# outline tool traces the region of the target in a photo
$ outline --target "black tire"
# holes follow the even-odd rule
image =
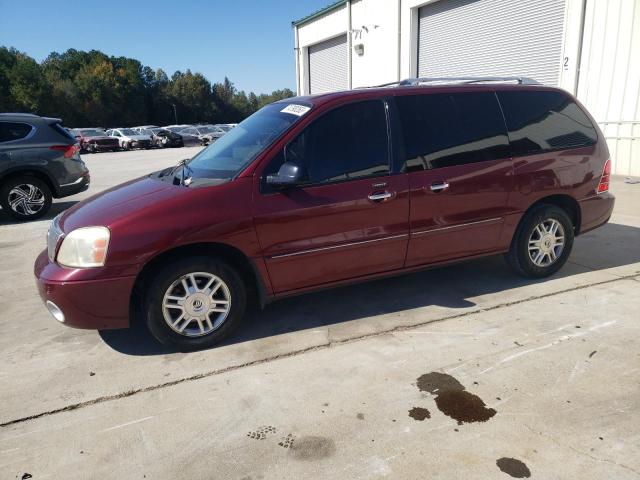
[[[52,194],[50,189],[46,183],[36,177],[26,175],[9,178],[0,188],[0,204],[5,212],[15,219],[21,221],[25,221],[34,220],[43,216],[49,211],[52,203]],[[27,201],[23,204],[18,206],[14,209],[10,204],[10,196],[13,201],[17,195],[11,191],[18,188],[28,195],[28,190],[20,186],[33,186],[38,192],[36,195],[32,196],[32,200],[37,200],[38,210],[34,213],[27,213],[31,210],[35,210],[36,207],[34,203]]]
[[[234,268],[225,261],[203,256],[195,256],[171,262],[158,272],[145,290],[144,301],[146,315],[145,320],[147,326],[152,335],[162,344],[173,347],[181,351],[192,351],[210,347],[220,342],[231,334],[241,322],[245,312],[247,301],[247,290],[242,278]],[[230,307],[225,320],[214,330],[202,336],[186,336],[177,332],[171,328],[165,319],[162,305],[165,294],[171,286],[175,282],[183,276],[195,272],[201,272],[214,275],[224,282],[230,295]]]
[[[570,255],[574,239],[574,227],[570,217],[566,211],[556,206],[548,204],[541,204],[528,211],[521,221],[512,241],[509,252],[504,257],[517,274],[531,278],[541,278],[549,276],[558,271],[564,264]],[[549,258],[550,264],[543,266],[537,265],[531,257],[529,250],[529,243],[537,226],[544,222],[553,221],[559,222],[564,232],[564,242],[561,252],[553,261]]]

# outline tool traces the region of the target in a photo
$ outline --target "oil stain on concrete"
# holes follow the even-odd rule
[[[497,460],[496,464],[501,471],[509,475],[514,478],[530,478],[531,473],[528,467],[522,461],[512,458],[503,457]]]
[[[297,438],[289,448],[289,455],[293,457],[294,459],[304,461],[311,461],[320,460],[331,456],[335,453],[336,449],[334,441],[330,438],[318,436],[302,436],[304,437]]]
[[[422,421],[430,418],[430,413],[428,409],[419,407],[415,407],[410,410],[409,411],[409,416],[414,419],[418,421]]]
[[[486,405],[481,398],[466,391],[466,388],[456,379],[450,375],[437,372],[433,372],[420,376],[417,380],[417,386],[420,391],[427,392],[435,396],[435,403],[439,410],[446,415],[455,420],[460,424],[464,423],[483,422],[487,421],[497,413],[495,409],[486,407]]]

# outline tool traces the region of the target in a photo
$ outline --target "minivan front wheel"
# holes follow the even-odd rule
[[[548,276],[559,270],[567,260],[570,254],[574,238],[574,230],[572,222],[566,211],[553,205],[540,205],[528,212],[522,220],[514,237],[509,251],[506,255],[507,261],[516,272],[526,277],[539,278]]]
[[[0,203],[4,211],[17,220],[33,220],[41,217],[47,213],[51,206],[52,202],[52,196],[51,191],[46,183],[37,178],[29,176],[20,176],[8,180],[0,189]]]
[[[156,275],[146,291],[146,324],[153,336],[162,344],[172,346],[182,351],[188,351],[206,348],[218,343],[229,335],[241,321],[245,310],[247,298],[244,282],[234,268],[223,261],[204,257],[192,257],[170,263]]]

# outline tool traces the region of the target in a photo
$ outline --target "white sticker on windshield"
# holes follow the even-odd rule
[[[299,116],[302,116],[307,113],[310,109],[311,108],[303,105],[293,104],[289,104],[289,105],[280,111],[283,113],[288,113]]]

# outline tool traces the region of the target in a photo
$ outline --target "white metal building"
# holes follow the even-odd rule
[[[295,35],[297,88],[299,95],[376,85],[417,76],[527,76],[545,84],[559,86],[575,94],[588,108],[603,128],[609,143],[615,174],[640,176],[640,0],[340,0],[319,11],[293,23]]]

